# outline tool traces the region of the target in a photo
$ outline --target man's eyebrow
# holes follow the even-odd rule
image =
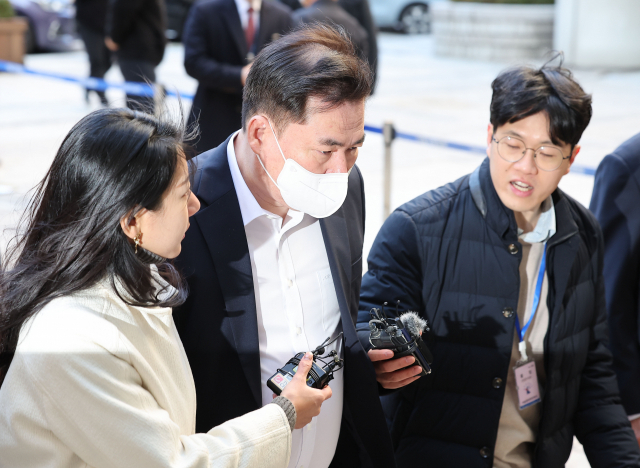
[[[523,140],[525,138],[518,133],[512,130],[507,130],[503,132],[508,135],[514,136]],[[552,141],[548,140],[545,140],[541,142],[540,141],[540,145],[551,145],[556,146]]]
[[[322,138],[319,140],[319,144],[323,146],[335,146],[342,147],[346,146],[346,144],[342,142],[340,142],[331,138]],[[363,143],[366,135],[363,134],[363,135],[358,141],[354,142],[352,146],[358,145]]]
[[[189,176],[186,176],[184,180],[179,184],[178,183],[178,187],[180,187],[184,185],[189,183],[190,181],[190,180]]]

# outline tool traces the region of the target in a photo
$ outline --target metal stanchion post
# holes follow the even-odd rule
[[[390,212],[391,187],[392,165],[392,143],[396,136],[396,132],[392,122],[386,120],[383,126],[384,152],[384,172],[383,195],[384,199],[383,214],[383,218],[385,219],[389,216]]]
[[[161,84],[151,84],[154,92],[153,96],[154,104],[154,108],[157,112],[160,109],[164,109],[164,104],[166,96],[166,91],[165,87]]]

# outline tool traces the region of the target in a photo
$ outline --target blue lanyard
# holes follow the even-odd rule
[[[532,309],[530,317],[528,321],[521,330],[517,312],[516,314],[515,323],[517,332],[519,336],[520,342],[524,342],[524,337],[537,311],[540,299],[541,290],[545,272],[546,258],[546,244],[545,242],[540,268],[538,275],[537,282],[533,299]]]

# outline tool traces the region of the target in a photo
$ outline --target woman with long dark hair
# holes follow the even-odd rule
[[[300,364],[300,371],[274,403],[201,434],[194,434],[196,401],[192,374],[173,322],[171,307],[182,303],[188,293],[179,274],[167,259],[177,257],[190,217],[200,208],[197,198],[191,194],[183,124],[124,109],[107,109],[94,112],[81,120],[65,138],[48,173],[35,192],[24,218],[24,232],[10,248],[0,278],[0,467],[224,467],[239,466],[284,467],[289,461],[292,428],[303,426],[319,413],[322,402],[330,396],[331,389],[317,390],[306,387],[305,378],[311,363],[309,356]]]

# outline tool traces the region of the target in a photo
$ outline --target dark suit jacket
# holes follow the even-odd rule
[[[201,135],[196,147],[199,153],[215,147],[224,141],[227,136],[241,127],[242,90],[241,77],[242,67],[248,64],[247,55],[251,52],[255,55],[268,43],[290,30],[292,26],[289,8],[279,3],[268,0],[263,0],[260,12],[259,29],[256,33],[252,50],[248,49],[245,36],[234,0],[207,0],[195,4],[190,10],[185,26],[183,37],[185,56],[184,65],[188,74],[198,80],[199,84],[193,103],[189,118],[189,124],[199,119]]]
[[[374,90],[377,79],[377,68],[378,56],[377,33],[377,27],[372,16],[368,0],[338,0],[338,4],[348,13],[355,18],[358,22],[365,30],[368,36],[368,51],[367,60],[374,74]]]
[[[110,0],[108,9],[106,24],[107,35],[120,47],[117,53],[118,58],[147,62],[157,65],[162,61],[167,40],[165,34],[167,18],[164,0]]]
[[[226,421],[261,407],[261,387],[267,383],[261,381],[256,305],[249,252],[239,204],[227,160],[227,142],[199,156],[195,162],[197,169],[193,189],[203,206],[193,218],[175,265],[186,275],[190,290],[188,301],[174,312],[174,318],[192,368],[197,394],[196,430],[202,433]],[[362,272],[362,251],[364,228],[364,198],[362,178],[357,168],[350,174],[348,194],[342,207],[333,215],[320,221],[340,309],[345,341],[344,356],[344,406],[341,430],[333,466],[393,468],[394,464],[392,447],[379,400],[373,366],[358,340],[355,328]]]
[[[640,414],[640,134],[637,134],[603,159],[597,170],[590,208],[600,223],[603,231],[605,247],[604,266],[604,279],[610,331],[610,345],[614,358],[614,365],[617,375],[623,404],[628,414]]]
[[[338,4],[349,14],[354,17],[367,33],[368,37],[368,51],[367,60],[374,74],[374,90],[377,79],[378,46],[377,43],[377,29],[371,11],[368,0],[338,0]],[[303,8],[298,0],[279,0],[288,6],[294,11]]]
[[[333,23],[343,27],[350,36],[360,55],[366,61],[369,51],[368,34],[355,18],[349,14],[334,0],[318,0],[309,7],[296,10],[292,13],[294,23],[301,24],[318,22],[330,24]]]
[[[75,0],[76,15],[75,17],[77,23],[91,30],[104,36],[105,32],[106,20],[108,12],[109,0]]]

